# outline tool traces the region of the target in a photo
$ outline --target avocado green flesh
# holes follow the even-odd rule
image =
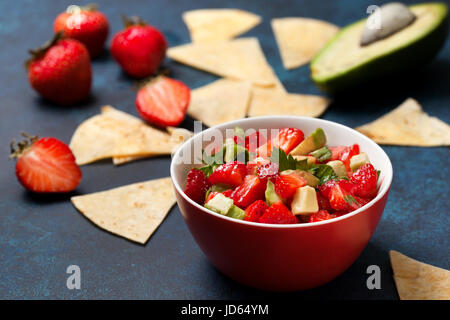
[[[328,92],[337,92],[373,78],[415,67],[433,58],[445,41],[448,27],[448,10],[446,5],[442,3],[431,3],[411,6],[409,8],[418,18],[410,25],[390,36],[366,46],[360,46],[361,34],[366,22],[366,18],[342,29],[316,56],[311,63],[311,75],[314,82],[322,89]]]
[[[326,144],[326,136],[323,130],[324,129],[318,128],[312,133],[295,148],[291,152],[290,154],[295,155],[306,155],[313,151],[322,147]]]
[[[266,202],[269,206],[273,204],[282,201],[276,193],[274,188],[274,184],[269,180],[268,179],[265,194]]]

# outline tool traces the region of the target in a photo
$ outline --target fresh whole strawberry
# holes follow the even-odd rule
[[[243,209],[247,207],[255,201],[264,199],[264,195],[266,186],[257,176],[253,175],[247,175],[244,180],[243,184],[234,189],[231,196],[235,205]]]
[[[124,18],[125,29],[116,33],[112,41],[111,50],[112,55],[126,73],[133,77],[140,78],[151,76],[155,73],[164,59],[168,45],[165,37],[159,30],[147,24],[137,17]]]
[[[16,169],[16,175],[20,183],[28,190],[39,193],[65,193],[74,190],[80,183],[82,176],[81,170],[75,162],[75,158],[69,147],[58,139],[49,137],[39,138],[36,136],[33,137],[22,133],[25,138],[15,146],[13,141],[11,145],[11,158],[17,158]]]
[[[72,5],[68,7],[66,11],[59,14],[54,22],[53,28],[55,33],[63,32],[65,37],[75,39],[83,43],[88,50],[91,58],[94,58],[98,56],[102,53],[109,30],[109,24],[105,15],[98,10],[96,5],[91,4],[83,7]]]
[[[282,202],[277,202],[279,203],[272,204],[264,213],[261,217],[258,222],[262,223],[277,224],[291,224],[298,223],[298,219],[296,217]]]
[[[257,200],[245,209],[245,214],[244,219],[245,221],[258,222],[260,218],[269,207],[265,202],[261,200]]]
[[[187,175],[186,184],[184,191],[187,196],[194,201],[200,204],[204,203],[207,190],[209,189],[211,185],[205,175],[201,170],[195,169],[191,169]]]
[[[377,192],[377,173],[375,169],[372,164],[368,163],[361,167],[355,172],[352,175],[350,180],[356,185],[355,189],[354,194],[361,197],[366,197],[371,198],[375,196]]]
[[[337,217],[333,214],[329,214],[327,210],[319,210],[319,211],[314,213],[309,216],[309,218],[308,222],[316,222],[328,220]]]
[[[293,173],[288,175],[279,175],[276,179],[274,185],[276,193],[283,199],[287,199],[293,196],[298,188],[305,186],[308,181],[298,174]]]
[[[167,126],[178,126],[183,120],[190,101],[190,89],[182,82],[163,76],[158,76],[148,82],[139,89],[136,98],[136,107],[141,117],[153,124],[164,127]]]
[[[209,177],[208,179],[211,185],[214,184],[224,184],[228,185],[232,187],[236,187],[242,184],[246,175],[247,171],[246,165],[237,161],[229,162],[219,166],[214,171]]]
[[[63,105],[71,105],[86,99],[89,95],[91,87],[91,67],[89,54],[85,46],[79,41],[72,39],[62,39],[60,34],[56,34],[53,39],[40,48],[29,51],[32,55],[31,59],[27,61],[28,77],[32,87],[45,98],[58,104]]]

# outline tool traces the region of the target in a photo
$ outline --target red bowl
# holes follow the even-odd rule
[[[339,124],[321,119],[286,116],[274,116],[242,119],[214,127],[197,134],[185,143],[181,147],[173,156],[171,167],[171,175],[179,208],[187,225],[197,244],[215,267],[234,280],[249,286],[267,290],[280,291],[288,291],[303,290],[319,286],[332,280],[345,271],[358,257],[366,246],[375,230],[383,212],[388,196],[393,174],[391,162],[386,154],[376,143],[354,130]],[[188,198],[183,191],[187,172],[192,168],[195,157],[194,146],[206,146],[217,128],[221,132],[239,126],[245,129],[253,128],[257,130],[290,127],[300,128],[307,135],[320,126],[327,133],[328,145],[350,145],[358,142],[362,151],[367,153],[373,165],[380,170],[379,189],[377,197],[361,208],[346,215],[330,220],[306,224],[284,225],[277,225],[248,222],[227,217],[207,209]]]

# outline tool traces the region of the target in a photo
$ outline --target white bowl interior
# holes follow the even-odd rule
[[[193,167],[194,155],[193,151],[195,146],[205,146],[209,144],[210,136],[214,134],[214,130],[219,129],[225,136],[225,130],[239,126],[245,130],[252,129],[258,130],[263,129],[279,129],[289,127],[299,128],[303,131],[306,137],[316,129],[320,127],[324,130],[327,137],[327,146],[333,146],[359,144],[361,152],[365,152],[376,169],[381,171],[378,184],[379,186],[377,197],[365,206],[368,206],[384,195],[387,191],[391,183],[393,174],[392,166],[388,157],[381,147],[365,136],[350,128],[331,121],[320,119],[304,117],[286,116],[270,116],[268,117],[257,117],[241,119],[223,124],[203,131],[197,134],[182,145],[172,157],[171,174],[175,187],[189,202],[215,215],[221,216],[226,219],[232,219],[210,211],[191,200],[182,192],[188,171]],[[329,221],[331,221],[355,214],[365,207],[363,207],[349,214]],[[254,224],[255,223],[233,219],[235,221]],[[190,161],[181,161],[186,155]],[[328,221],[316,222],[323,223]]]

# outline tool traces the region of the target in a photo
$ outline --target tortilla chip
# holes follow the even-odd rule
[[[214,42],[232,39],[233,38],[253,28],[261,22],[261,17],[255,14],[243,10],[235,9],[201,9],[184,12],[182,17],[189,30],[192,42],[199,43]]]
[[[248,82],[225,79],[220,79],[202,87],[196,89],[191,92],[191,101],[187,113],[194,118],[200,120],[206,125],[210,127],[226,122],[243,118],[246,116],[251,95],[251,84]]]
[[[450,126],[444,122],[435,117],[431,117],[422,110],[422,108],[416,100],[409,98],[395,109],[374,121],[356,128],[356,130],[364,134],[376,142],[381,144],[413,146],[429,147],[438,146],[446,146],[450,145]]]
[[[284,93],[278,89],[270,89],[253,87],[252,96],[248,114],[251,117],[256,116],[279,115],[288,115],[314,117],[320,116],[327,108],[331,100],[324,97],[311,95]]]
[[[97,160],[124,155],[170,154],[173,145],[170,141],[170,135],[147,125],[139,119],[109,106],[102,107],[102,114],[90,118],[79,125],[71,139],[70,147],[74,154],[77,164],[81,165],[93,162]]]
[[[271,24],[281,56],[283,64],[286,69],[293,69],[309,62],[332,37],[338,32],[339,28],[334,25],[324,21],[306,18],[280,18],[276,19],[272,19]]]
[[[408,257],[396,251],[391,250],[390,253],[391,264],[394,272],[394,278],[398,293],[401,300],[450,300],[450,271],[423,263]]]
[[[167,53],[169,57],[181,63],[224,77],[247,81],[260,86],[272,86],[276,84],[277,79],[272,69],[266,59],[257,39],[255,38],[241,38],[229,41],[223,41],[214,43],[188,44],[170,48]]]
[[[194,135],[194,133],[186,129],[182,128],[170,127],[165,128],[171,134],[170,140],[173,145],[172,153],[176,151],[180,145]],[[113,157],[113,165],[119,165],[130,162],[140,159],[158,156],[158,154],[150,154],[142,156],[117,156]]]
[[[79,196],[72,197],[71,200],[75,207],[86,217],[99,227],[112,233],[142,244],[145,244],[150,237],[164,219],[176,201],[170,178],[164,178],[137,183],[100,192]]]

